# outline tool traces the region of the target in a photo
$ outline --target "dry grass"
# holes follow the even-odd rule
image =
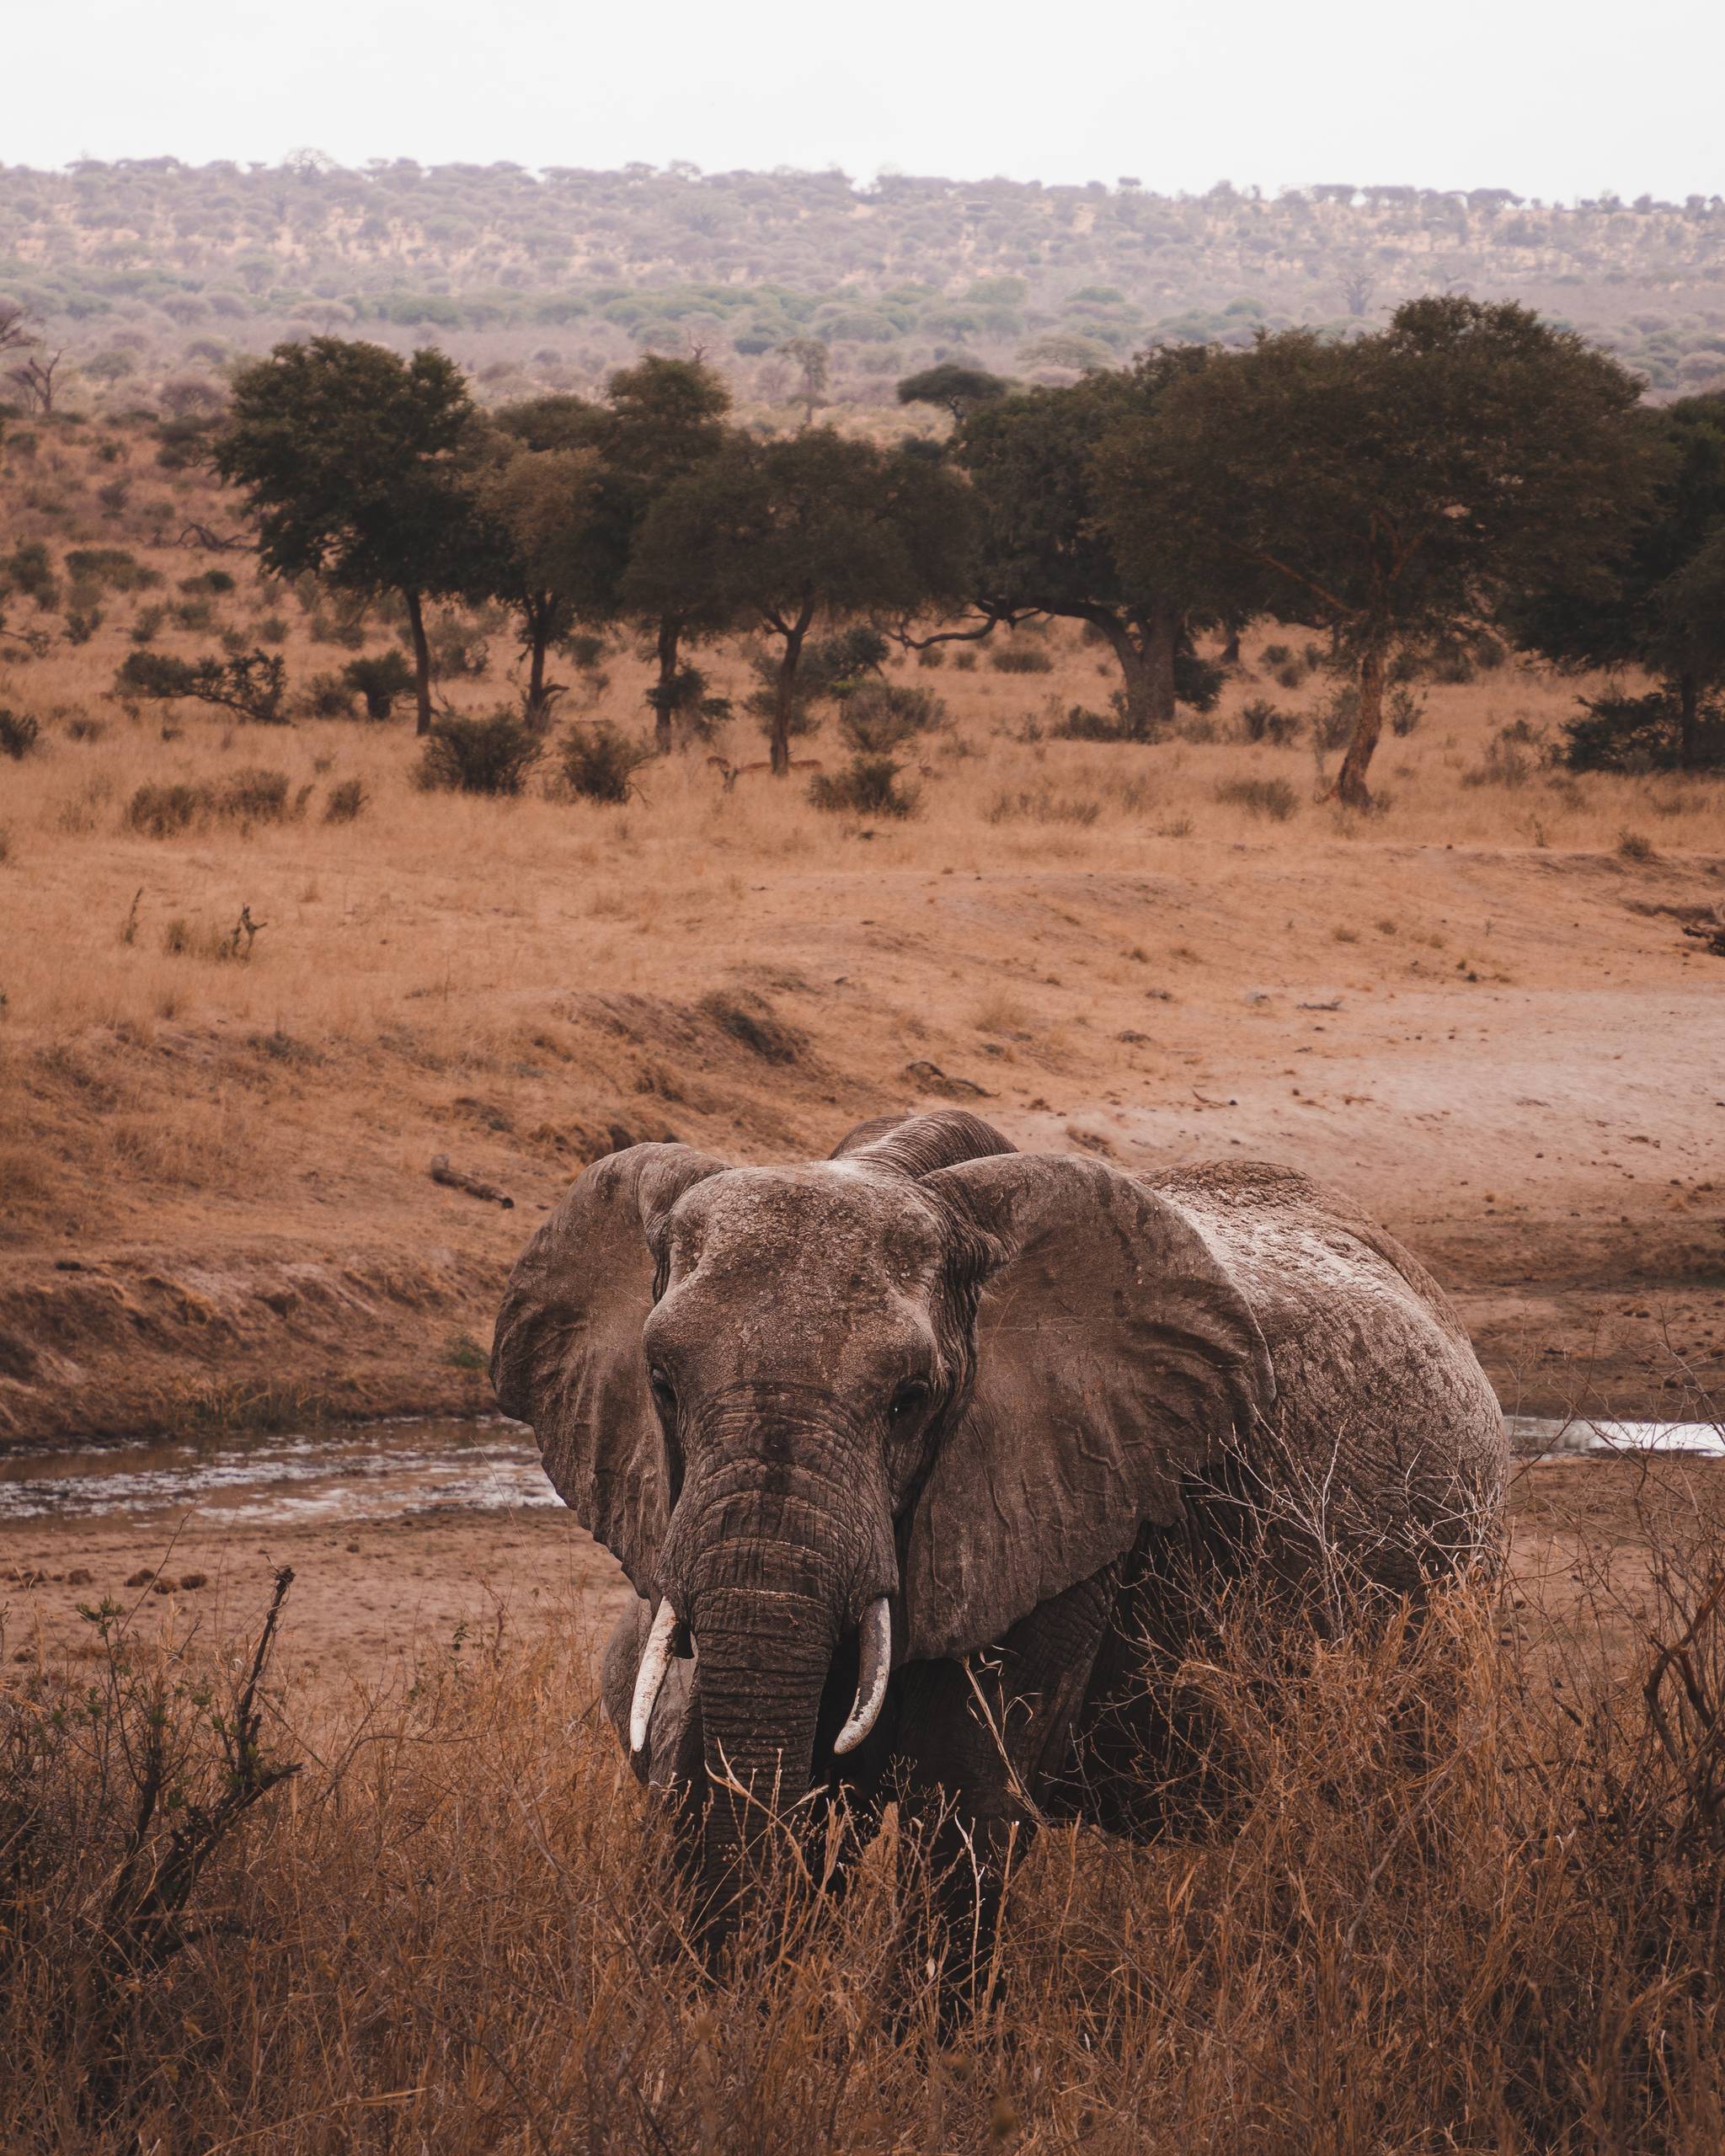
[[[0,1852],[7,2151],[464,2149],[1190,2152],[1698,2152],[1717,2148],[1725,2116],[1720,1948],[1725,1844],[1719,1764],[1725,1513],[1706,1468],[1645,1476],[1634,1498],[1633,1564],[1595,1537],[1578,1582],[1448,1594],[1422,1631],[1397,1621],[1277,1647],[1244,1608],[1178,1683],[1212,1715],[1234,1774],[1235,1825],[1136,1849],[1050,1828],[1023,1853],[979,2010],[943,2036],[926,1963],[927,1865],[890,1822],[840,1907],[805,1891],[792,1854],[769,1883],[767,1913],[715,1983],[692,1955],[664,1824],[625,1772],[579,1641],[456,1640],[424,1654],[406,1689],[339,1709],[278,1692],[238,1780],[296,1761],[302,1772],[235,1819],[174,1922],[152,1931],[138,1917],[181,1834],[237,1787],[230,1707],[251,1652],[185,1636],[146,1650],[114,1615],[79,1659],[17,1676],[4,1701]]]

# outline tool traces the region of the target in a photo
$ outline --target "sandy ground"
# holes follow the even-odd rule
[[[433,1664],[487,1652],[496,1641],[554,1629],[574,1653],[592,1657],[632,1591],[613,1560],[559,1509],[509,1513],[447,1512],[347,1528],[227,1526],[194,1513],[178,1524],[29,1521],[0,1527],[0,1648],[11,1663],[95,1651],[88,1612],[108,1602],[144,1640],[159,1634],[221,1641],[255,1630],[282,1566],[294,1572],[278,1668],[324,1696],[396,1688]],[[1510,1498],[1514,1600],[1578,1652],[1594,1641],[1630,1662],[1644,1648],[1655,1610],[1647,1551],[1656,1529],[1669,1556],[1694,1527],[1725,1508],[1725,1462],[1541,1461],[1517,1467]]]

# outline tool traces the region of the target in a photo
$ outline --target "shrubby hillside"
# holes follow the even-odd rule
[[[1247,341],[1258,325],[1376,323],[1407,296],[1446,289],[1523,300],[1584,331],[1645,375],[1655,398],[1685,393],[1725,376],[1725,199],[1545,203],[1492,187],[1450,194],[1399,186],[1322,185],[1270,195],[1222,184],[1201,195],[1157,196],[1128,178],[1079,187],[888,174],[865,186],[837,171],[704,173],[689,164],[606,171],[377,161],[355,171],[306,151],[276,166],[83,160],[63,173],[0,167],[0,297],[24,306],[66,355],[59,386],[86,403],[133,400],[295,334],[358,334],[401,346],[435,340],[474,371],[489,397],[519,396],[524,387],[588,387],[643,351],[704,354],[743,395],[773,404],[796,392],[801,375],[785,344],[810,339],[828,350],[830,401],[865,406],[890,402],[890,382],[917,366],[963,354],[1024,377],[1061,379],[1161,341]]]

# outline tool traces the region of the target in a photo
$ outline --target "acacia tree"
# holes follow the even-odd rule
[[[948,411],[955,425],[962,423],[972,410],[1012,393],[1012,383],[980,366],[946,360],[899,382],[895,395],[900,404],[927,403]]]
[[[1692,397],[1634,415],[1652,479],[1646,515],[1626,517],[1609,555],[1590,579],[1542,584],[1514,609],[1510,625],[1522,644],[1567,670],[1638,665],[1660,681],[1680,769],[1696,770],[1704,760],[1702,701],[1725,684],[1725,393]]]
[[[473,475],[471,491],[478,529],[466,572],[468,593],[499,599],[517,615],[521,644],[529,660],[526,711],[536,721],[544,716],[551,694],[545,680],[549,648],[570,634],[579,619],[607,619],[613,605],[620,556],[613,516],[607,514],[601,459],[595,447],[540,446],[499,427],[494,437],[490,454]]]
[[[804,646],[817,619],[836,622],[877,613],[901,616],[954,603],[961,592],[968,530],[966,490],[939,462],[906,447],[888,451],[822,427],[766,443],[734,434],[719,451],[664,490],[647,516],[624,584],[628,601],[645,613],[697,597],[708,619],[761,630],[778,643],[770,728],[772,770],[786,774]]]
[[[1153,414],[1126,418],[1105,437],[1092,465],[1106,524],[1127,564],[1158,561],[1170,527],[1198,534],[1263,580],[1266,607],[1280,619],[1324,630],[1359,686],[1359,715],[1336,787],[1344,804],[1370,806],[1367,771],[1381,732],[1384,693],[1393,656],[1482,627],[1506,601],[1543,577],[1581,578],[1634,503],[1637,460],[1629,417],[1639,385],[1608,356],[1520,307],[1446,296],[1406,303],[1384,331],[1341,344],[1303,329],[1265,336],[1243,353],[1217,353],[1170,385]]]
[[[236,376],[228,424],[215,446],[213,462],[224,480],[242,488],[259,526],[260,560],[278,575],[314,574],[335,588],[367,595],[398,593],[407,610],[414,657],[418,733],[431,728],[430,659],[424,620],[424,600],[471,584],[476,534],[468,480],[477,443],[476,414],[459,369],[441,351],[420,349],[407,361],[379,345],[326,336],[283,344]]]
[[[1121,670],[1124,732],[1131,739],[1153,739],[1172,723],[1178,694],[1188,684],[1194,627],[1247,606],[1243,568],[1204,549],[1199,532],[1181,533],[1167,524],[1160,551],[1146,545],[1130,563],[1102,520],[1098,446],[1124,421],[1153,413],[1172,383],[1199,360],[1187,350],[1151,355],[1135,369],[1092,372],[1076,383],[987,397],[971,403],[950,444],[950,456],[972,482],[977,533],[969,590],[970,623],[922,641],[984,638],[997,627],[1043,615],[1082,621],[1106,639]],[[900,389],[923,397],[927,376],[909,378]]]
[[[722,380],[702,362],[651,355],[611,376],[596,440],[608,473],[608,496],[622,531],[624,557],[637,545],[658,495],[715,457],[727,441],[730,395]],[[723,632],[728,622],[722,605],[716,611],[708,586],[697,578],[681,591],[665,586],[649,607],[631,606],[626,592],[620,601],[652,641],[655,674],[646,699],[655,715],[655,747],[667,754],[672,746],[672,723],[681,693],[684,645]]]

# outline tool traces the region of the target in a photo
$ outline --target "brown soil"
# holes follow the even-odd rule
[[[280,1668],[323,1694],[409,1680],[422,1663],[482,1653],[500,1636],[556,1627],[576,1653],[592,1654],[631,1591],[615,1562],[560,1509],[511,1513],[446,1512],[363,1525],[257,1528],[191,1515],[175,1529],[114,1518],[97,1524],[33,1520],[0,1527],[0,1652],[19,1663],[68,1648],[97,1653],[87,1611],[107,1600],[144,1633],[165,1624],[183,1637],[189,1624],[217,1641],[254,1630],[282,1565],[294,1571]],[[1539,1462],[1519,1468],[1511,1491],[1512,1569],[1518,1601],[1573,1654],[1599,1646],[1616,1662],[1632,1662],[1646,1644],[1637,1620],[1649,1610],[1648,1550],[1655,1535],[1668,1554],[1725,1497],[1725,1462]]]

